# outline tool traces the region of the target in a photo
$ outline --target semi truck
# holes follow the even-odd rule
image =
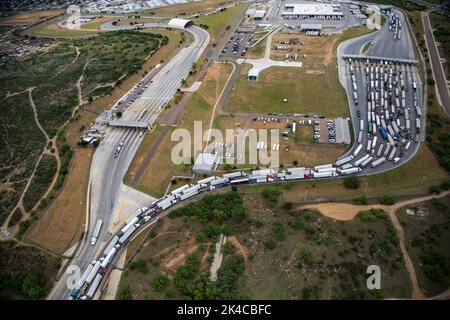
[[[98,219],[98,220],[95,226],[93,234],[91,240],[91,245],[94,246],[97,240],[101,229],[102,223],[102,219]]]

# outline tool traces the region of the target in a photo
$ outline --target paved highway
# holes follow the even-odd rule
[[[439,97],[445,111],[447,115],[450,115],[450,95],[445,74],[443,67],[441,63],[439,54],[434,37],[431,26],[428,12],[422,12],[422,16],[425,32],[425,37],[426,41],[434,77],[438,91]]]
[[[90,176],[91,185],[90,190],[90,211],[88,231],[71,264],[80,267],[82,273],[86,267],[99,253],[113,232],[115,224],[119,222],[121,209],[125,209],[125,213],[130,214],[135,210],[155,200],[149,196],[131,188],[123,184],[123,178],[143,138],[139,132],[131,129],[116,128],[107,130],[105,138],[100,144],[94,155],[91,167]],[[138,121],[143,110],[148,110],[140,121],[145,121],[152,125],[156,120],[166,104],[172,99],[177,90],[181,85],[181,81],[187,77],[193,65],[200,57],[210,40],[209,35],[203,28],[192,26],[185,29],[195,37],[193,43],[179,51],[177,55],[154,76],[151,82],[140,97],[123,112],[122,119]],[[56,285],[50,296],[51,299],[66,299],[70,291],[66,285],[68,275],[64,274]],[[103,219],[103,226],[98,238],[105,241],[99,241],[92,247],[90,241],[97,219]],[[130,29],[130,26],[118,27],[108,24],[101,29],[108,30]],[[123,145],[118,157],[114,157],[115,150],[121,141]],[[167,25],[155,24],[148,24],[144,27],[167,27]]]

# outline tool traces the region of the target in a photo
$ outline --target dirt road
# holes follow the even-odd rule
[[[406,249],[405,237],[405,233],[400,223],[397,218],[396,213],[399,209],[405,206],[428,201],[434,198],[441,198],[450,194],[450,190],[435,196],[433,195],[402,201],[391,206],[385,205],[368,205],[360,206],[344,203],[327,203],[299,206],[298,209],[317,209],[325,216],[336,220],[345,221],[352,220],[359,212],[369,210],[374,208],[378,208],[386,211],[389,215],[399,236],[400,248],[404,258],[406,268],[408,271],[410,276],[413,289],[411,299],[425,299],[425,296],[420,288],[414,266],[410,257]],[[450,298],[450,289],[445,292],[437,296],[430,298],[433,299],[443,299]]]

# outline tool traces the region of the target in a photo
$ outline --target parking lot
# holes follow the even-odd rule
[[[253,32],[234,32],[222,50],[220,56],[222,57],[226,57],[241,58],[246,56],[247,50],[250,43],[253,38]]]

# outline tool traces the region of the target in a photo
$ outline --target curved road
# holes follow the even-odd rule
[[[135,210],[156,199],[122,184],[123,178],[143,138],[137,130],[119,129],[107,129],[105,137],[94,154],[90,174],[90,197],[89,226],[86,234],[71,263],[71,264],[80,268],[82,272],[99,254],[105,243],[111,236],[110,227],[116,219],[122,203],[126,206],[130,214]],[[171,100],[181,85],[181,81],[187,77],[194,63],[199,59],[210,40],[209,35],[203,28],[192,26],[182,30],[190,32],[194,38],[193,43],[179,51],[177,55],[158,72],[142,95],[123,113],[122,120],[138,121],[139,114],[143,109],[147,109],[147,113],[141,121],[145,121],[152,125],[156,120],[166,104]],[[50,299],[66,299],[71,290],[65,285],[69,276],[66,272],[56,284],[50,295]],[[97,219],[103,219],[103,225],[96,244],[92,247],[90,241]],[[102,30],[125,30],[134,28],[129,26],[113,26],[111,22],[102,26]],[[124,143],[118,157],[114,159],[114,153],[120,141]],[[146,28],[160,28],[169,26],[162,24],[145,24]]]

